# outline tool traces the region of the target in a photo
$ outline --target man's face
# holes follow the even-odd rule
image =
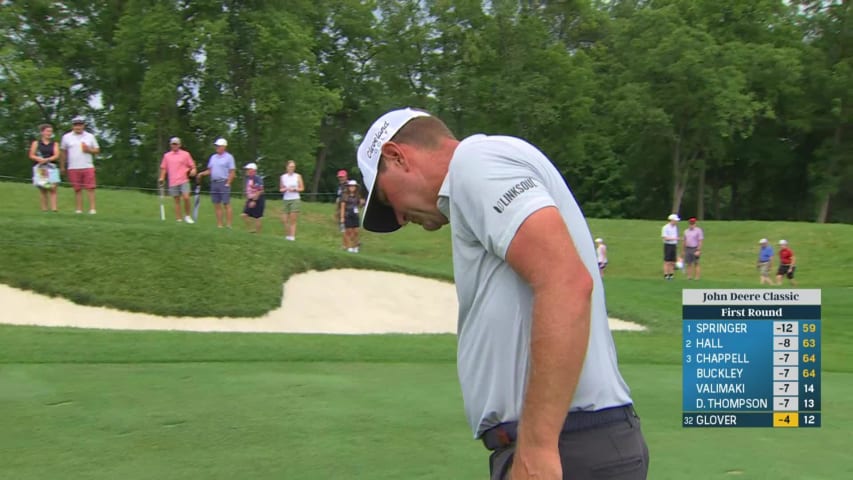
[[[82,123],[76,123],[72,125],[72,130],[75,134],[79,134],[83,132],[85,125]]]
[[[339,181],[339,184],[343,185],[344,183],[345,185],[348,180],[347,176],[342,175],[337,177]]]
[[[431,231],[438,230],[449,221],[437,208],[437,193],[432,191],[417,166],[418,159],[425,160],[424,156],[413,149],[409,149],[410,155],[406,158],[405,166],[397,161],[389,160],[384,158],[379,161],[385,163],[385,170],[380,170],[375,181],[374,201],[378,201],[393,208],[398,224],[404,225],[410,222],[420,225],[426,230]]]
[[[226,148],[225,146],[217,145],[215,149],[217,154],[222,154],[225,152]]]

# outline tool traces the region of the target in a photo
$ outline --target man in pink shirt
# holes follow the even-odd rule
[[[164,154],[160,165],[159,184],[162,185],[168,172],[168,182],[169,194],[174,198],[176,221],[179,222],[183,221],[190,224],[194,223],[191,216],[190,191],[189,177],[196,176],[196,166],[189,152],[181,148],[181,141],[177,136],[170,139],[170,150]],[[181,197],[184,201],[185,215],[181,217]]]
[[[696,225],[697,219],[693,217],[689,219],[689,227],[683,232],[683,247],[682,256],[684,259],[685,267],[687,274],[687,280],[699,280],[700,276],[700,267],[699,263],[700,259],[702,245],[704,238],[702,229]]]

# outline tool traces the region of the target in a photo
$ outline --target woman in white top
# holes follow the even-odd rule
[[[280,178],[280,190],[283,194],[283,206],[282,221],[285,231],[285,239],[291,241],[295,241],[295,235],[297,218],[300,210],[300,192],[304,191],[304,183],[301,175],[295,172],[296,166],[295,161],[291,160],[287,162],[286,171]]]
[[[601,276],[603,277],[608,262],[607,257],[607,248],[602,238],[596,238],[595,242],[597,245],[596,253],[597,251],[597,260]]]

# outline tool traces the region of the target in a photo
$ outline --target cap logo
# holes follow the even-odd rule
[[[387,130],[390,124],[386,119],[382,125],[375,134],[373,139],[366,152],[368,158],[372,158],[377,149],[381,145],[379,145],[383,136]]]

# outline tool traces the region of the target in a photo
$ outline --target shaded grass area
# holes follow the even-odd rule
[[[295,479],[340,478],[387,479],[485,478],[487,453],[471,436],[463,416],[455,369],[451,362],[415,363],[307,362],[240,362],[236,361],[120,364],[10,365],[0,368],[0,408],[16,421],[8,422],[0,439],[0,456],[6,476],[23,480],[61,477],[72,479],[214,478]],[[746,478],[801,479],[849,479],[853,456],[843,445],[853,422],[847,399],[853,394],[853,374],[825,374],[823,428],[808,430],[752,429],[683,429],[680,424],[680,367],[662,365],[624,365],[624,376],[631,385],[651,451],[651,479],[723,479],[737,473]]]
[[[183,479],[214,478],[293,479],[346,478],[377,479],[423,478],[476,478],[483,470],[486,451],[465,432],[453,364],[275,363],[246,363],[242,362],[104,365],[26,365],[0,370],[0,405],[5,413],[14,413],[16,421],[6,425],[0,441],[4,478],[131,479],[156,478]]]

